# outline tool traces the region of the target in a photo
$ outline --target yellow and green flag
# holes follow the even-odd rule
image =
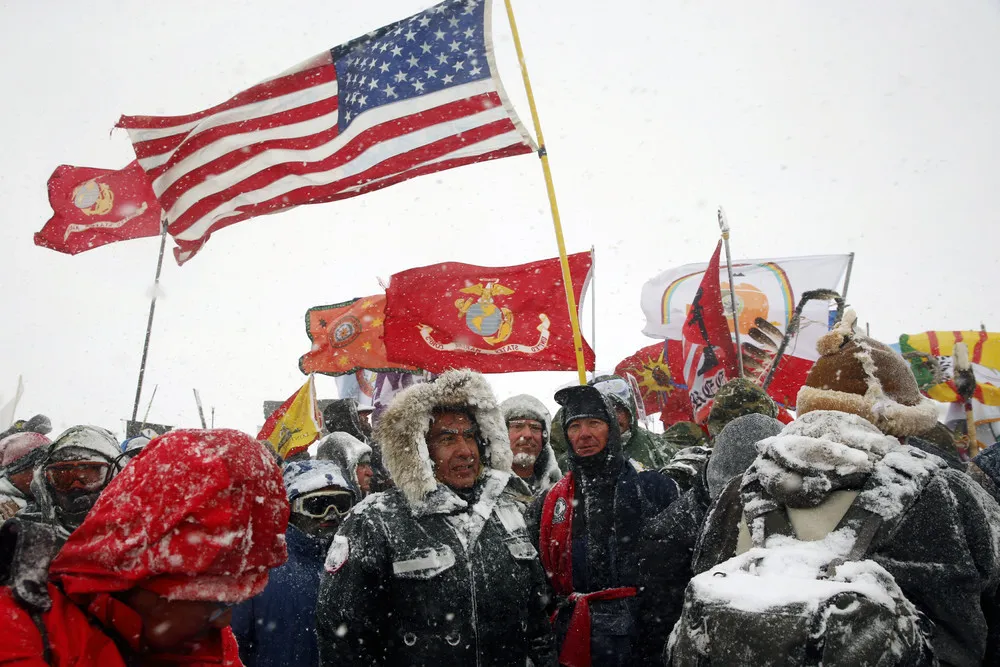
[[[266,421],[257,437],[261,441],[267,441],[282,458],[286,458],[304,450],[320,436],[322,425],[322,419],[318,409],[313,375],[310,375],[305,384],[278,408]]]
[[[956,342],[966,342],[978,385],[973,398],[986,405],[1000,406],[1000,333],[981,331],[929,331],[912,335],[901,335],[899,341],[901,353],[909,362],[922,392],[934,400],[949,403],[961,400],[954,384],[952,356]]]

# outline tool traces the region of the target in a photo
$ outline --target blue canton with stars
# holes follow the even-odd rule
[[[342,133],[359,115],[373,108],[491,77],[485,46],[485,0],[447,0],[420,13],[379,29],[363,37],[331,50],[337,73],[339,97],[339,129]]]

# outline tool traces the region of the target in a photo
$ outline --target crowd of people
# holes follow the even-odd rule
[[[50,441],[51,423],[43,415],[17,422],[0,439],[0,665],[245,665],[249,667],[335,665],[615,666],[636,665],[1000,665],[1000,447],[990,447],[970,461],[960,453],[902,356],[855,330],[850,314],[819,343],[820,356],[799,393],[794,420],[750,380],[734,379],[719,390],[705,427],[682,421],[657,434],[643,427],[629,383],[613,375],[557,391],[554,418],[541,400],[526,394],[498,401],[484,375],[456,369],[400,392],[373,426],[351,398],[336,401],[324,410],[325,434],[314,449],[282,460],[267,444],[234,430],[182,430],[119,442],[106,429],[76,425]]]

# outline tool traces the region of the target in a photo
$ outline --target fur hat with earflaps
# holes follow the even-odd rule
[[[796,409],[798,416],[820,410],[831,410],[855,414],[869,421],[885,434],[899,437],[916,436],[929,430],[938,422],[935,404],[921,395],[909,364],[900,355],[884,344],[855,332],[854,327],[857,317],[853,310],[848,310],[837,327],[819,339],[817,349],[821,356],[815,363],[798,395]]]

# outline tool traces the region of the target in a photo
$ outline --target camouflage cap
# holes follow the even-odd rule
[[[720,388],[714,399],[707,423],[708,430],[713,438],[731,421],[746,414],[761,414],[775,419],[778,414],[778,408],[774,401],[758,386],[746,378],[736,378],[728,382]]]
[[[702,446],[707,444],[707,437],[703,430],[696,423],[688,421],[683,421],[671,425],[663,434],[663,439],[672,445],[676,445],[678,449],[696,446]]]

